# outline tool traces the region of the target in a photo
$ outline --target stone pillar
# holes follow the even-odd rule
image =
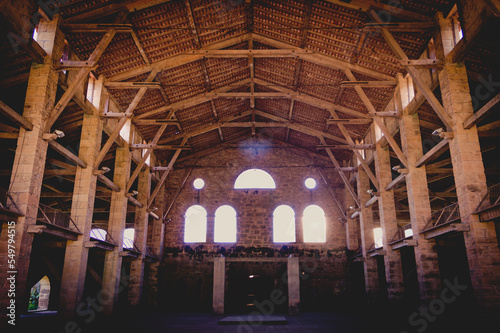
[[[166,200],[165,182],[155,198],[154,203],[155,207],[158,207],[157,215],[161,218],[158,220],[152,219],[149,232],[150,236],[150,245],[152,249],[159,257],[159,261],[150,263],[149,277],[149,295],[148,299],[149,305],[158,305],[158,276],[159,268],[163,254],[164,242],[165,224],[163,220],[163,216],[165,213],[166,205],[165,198]]]
[[[439,79],[443,100],[443,106],[452,119],[452,128],[454,136],[449,142],[456,188],[462,223],[467,223],[470,228],[470,232],[464,232],[464,237],[472,284],[476,298],[480,305],[485,308],[500,304],[500,269],[500,253],[497,240],[494,222],[484,223],[480,221],[478,215],[473,214],[487,192],[487,185],[478,134],[476,125],[469,129],[464,129],[463,124],[474,112],[468,81],[467,72],[464,63],[446,63],[443,69],[439,74]],[[446,56],[453,46],[453,27],[450,20],[445,20],[441,17],[439,21],[441,28],[441,37],[438,41],[436,51],[439,56]]]
[[[355,208],[356,204],[355,201],[350,192],[346,188],[344,191],[344,207],[347,213],[347,220],[345,224],[346,232],[346,239],[347,249],[353,251],[357,251],[360,245],[359,242],[359,228],[358,223],[356,218],[351,218],[352,213],[350,213],[350,208],[348,207],[354,206]]]
[[[224,314],[224,309],[225,287],[225,257],[215,257],[214,260],[214,266],[213,289],[213,310],[214,314]]]
[[[88,164],[86,168],[77,166],[71,211],[71,217],[82,234],[76,241],[67,241],[61,285],[60,302],[60,311],[63,316],[68,317],[72,317],[80,304],[82,304],[87,266],[89,249],[86,245],[90,238],[90,234],[93,218],[93,211],[95,199],[97,177],[93,171],[98,167],[95,162],[100,150],[102,137],[103,123],[99,115],[92,115],[84,114],[81,135],[79,153],[79,158]],[[101,92],[104,82],[104,78],[101,78],[97,83]],[[100,93],[95,97],[100,100],[104,100]]]
[[[415,247],[416,267],[419,284],[420,298],[424,303],[438,297],[441,286],[435,240],[426,240],[420,233],[424,228],[431,216],[431,210],[427,180],[426,170],[425,165],[417,169],[416,163],[423,155],[422,141],[420,131],[419,118],[417,113],[411,115],[403,113],[400,123],[400,133],[402,144],[402,149],[406,156],[409,164],[406,179],[410,215],[413,234],[413,239],[417,241],[417,246]],[[407,80],[398,75],[399,82],[398,91],[396,95],[397,106],[401,111],[406,106],[412,93],[409,88]]]
[[[59,27],[59,15],[56,15],[52,21],[48,22],[41,21],[39,27],[39,42],[47,54],[43,64],[33,63],[29,77],[23,116],[33,124],[33,128],[30,132],[20,127],[18,142],[13,165],[9,191],[24,216],[17,218],[15,230],[15,265],[7,266],[10,259],[8,249],[8,224],[3,222],[0,240],[0,319],[3,324],[6,314],[6,310],[10,300],[7,296],[10,285],[8,271],[17,271],[15,280],[16,286],[16,316],[27,310],[30,286],[27,286],[28,271],[32,247],[33,235],[27,232],[29,226],[36,224],[36,220],[45,166],[48,143],[42,139],[46,121],[55,103],[58,80],[58,72],[53,69],[54,60],[59,59],[64,46],[64,36]]]
[[[381,147],[380,143],[376,143],[375,164],[376,172],[379,183],[379,196],[378,203],[379,207],[380,223],[382,229],[383,245],[385,252],[384,258],[388,297],[389,301],[398,301],[402,299],[404,290],[404,285],[401,262],[401,257],[398,251],[393,251],[388,243],[396,233],[398,229],[395,200],[393,190],[387,191],[385,189],[392,180],[392,174],[391,169],[389,147]]]
[[[111,314],[118,300],[118,293],[127,286],[123,285],[121,276],[122,260],[121,253],[123,249],[123,233],[125,228],[128,199],[125,194],[126,185],[130,175],[131,154],[128,147],[116,149],[114,177],[113,182],[120,187],[120,191],[112,193],[109,219],[108,226],[108,232],[117,244],[113,251],[106,252],[102,285],[102,295],[107,298],[103,303],[105,314]]]
[[[139,250],[141,251],[142,255],[131,263],[130,280],[128,298],[131,305],[136,306],[140,304],[142,297],[144,274],[144,270],[147,238],[148,232],[149,215],[147,207],[147,203],[151,187],[150,169],[146,164],[145,170],[141,170],[138,177],[137,200],[143,204],[143,207],[136,207],[134,229],[135,230],[134,243]]]
[[[287,260],[287,269],[288,289],[289,311],[289,315],[296,315],[300,313],[300,280],[299,257],[289,257]]]
[[[377,263],[375,259],[368,256],[367,252],[374,243],[374,235],[373,233],[374,225],[372,207],[365,207],[365,203],[370,200],[371,196],[367,192],[370,188],[370,181],[368,176],[363,168],[359,165],[358,169],[357,186],[358,195],[361,206],[361,210],[359,218],[360,220],[361,247],[364,260],[363,264],[364,266],[365,286],[368,302],[372,302],[378,299],[379,289]]]

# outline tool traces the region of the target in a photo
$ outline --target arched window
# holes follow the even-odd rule
[[[283,243],[294,242],[296,241],[295,228],[295,212],[290,206],[282,205],[277,207],[274,211],[273,216],[273,241],[276,243]]]
[[[124,230],[123,239],[123,248],[126,249],[133,249],[134,240],[135,234],[135,229],[133,228],[127,228]]]
[[[28,307],[28,311],[37,311],[48,310],[50,294],[51,287],[50,286],[50,282],[49,277],[45,276],[35,284],[31,289],[30,293],[30,297]]]
[[[186,212],[185,217],[185,225],[184,242],[189,243],[202,242],[206,242],[207,224],[207,212],[202,206],[198,205],[194,205],[189,208]]]
[[[270,174],[262,170],[258,169],[250,169],[241,173],[237,178],[235,182],[234,189],[275,189],[276,187],[274,180]]]
[[[325,217],[323,209],[316,205],[311,205],[305,208],[303,218],[303,226],[304,242],[314,242],[318,243],[322,242],[326,242],[326,224]]]
[[[237,223],[236,212],[231,206],[225,205],[218,208],[215,213],[215,228],[214,242],[232,243],[236,242]]]

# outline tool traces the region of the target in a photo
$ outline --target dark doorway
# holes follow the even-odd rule
[[[271,263],[267,263],[259,265],[252,263],[231,263],[227,272],[225,300],[225,313],[232,314],[249,314],[256,311],[265,315],[286,313],[288,309],[287,284],[282,282],[280,277],[286,268],[286,264],[282,267],[274,267]],[[282,295],[281,299],[285,298],[287,300],[281,304],[275,304],[271,302],[272,295],[274,290],[280,290]]]
[[[366,293],[365,282],[364,269],[363,262],[351,262],[349,266],[349,272],[350,278],[349,280],[350,284],[351,296],[347,301],[350,307],[356,308],[360,304],[366,304]]]
[[[407,306],[411,308],[417,307],[420,303],[420,295],[417,272],[416,267],[415,252],[413,247],[402,247],[400,250],[403,275],[404,283],[404,301]]]

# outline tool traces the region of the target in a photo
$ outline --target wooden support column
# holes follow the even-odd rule
[[[417,241],[417,246],[415,247],[416,267],[419,284],[420,298],[423,302],[428,302],[434,298],[438,298],[441,285],[439,271],[435,240],[426,240],[420,233],[424,228],[431,215],[431,210],[426,170],[425,165],[417,169],[416,164],[423,155],[422,142],[418,114],[409,115],[407,110],[405,110],[400,121],[400,133],[403,150],[408,159],[408,173],[406,176],[406,181],[411,222],[413,233],[413,239]],[[409,90],[413,88],[408,86],[408,81],[403,78],[402,75],[398,75],[399,83],[395,96],[397,108],[402,111],[408,104],[410,95]]]
[[[469,225],[470,231],[464,233],[464,237],[472,285],[476,299],[482,308],[491,308],[500,303],[500,287],[498,283],[500,279],[500,255],[494,223],[484,223],[479,221],[479,216],[473,213],[476,209],[487,192],[487,185],[477,128],[475,125],[468,129],[464,129],[464,122],[474,114],[473,106],[468,82],[467,71],[464,63],[447,63],[439,74],[439,79],[443,100],[443,106],[451,116],[454,136],[449,143],[458,200],[462,222]],[[454,45],[451,40],[453,36],[451,20],[439,19],[441,29],[438,37],[436,51],[438,55],[446,57]]]
[[[364,260],[363,265],[364,265],[365,287],[368,302],[371,303],[375,302],[378,298],[379,290],[377,267],[377,263],[375,259],[370,257],[367,252],[374,243],[374,236],[373,232],[374,226],[372,206],[366,207],[363,203],[360,207],[360,213],[359,217],[360,221],[361,247]],[[372,197],[367,192],[370,188],[369,178],[362,166],[358,166],[358,171],[357,182],[358,198],[361,203],[367,202]]]
[[[394,192],[392,189],[386,190],[387,185],[392,182],[392,176],[390,160],[390,153],[388,147],[382,147],[380,141],[376,144],[375,161],[375,165],[377,177],[380,185],[379,198],[378,198],[380,222],[382,230],[383,243],[383,247],[385,251],[384,259],[385,267],[385,273],[387,284],[388,299],[392,302],[401,300],[403,296],[404,284],[402,272],[401,259],[400,252],[391,250],[393,249],[387,244],[396,233],[398,228]]]
[[[143,204],[142,207],[136,207],[134,228],[135,232],[134,241],[135,246],[141,251],[142,255],[131,263],[130,278],[129,290],[128,297],[130,305],[135,306],[139,305],[141,303],[144,278],[144,273],[145,257],[148,231],[149,215],[146,205],[151,187],[150,169],[145,167],[145,170],[139,173],[137,193],[137,200]]]
[[[17,316],[26,311],[28,304],[29,290],[31,286],[27,286],[28,271],[32,249],[33,235],[27,232],[29,227],[36,224],[36,220],[42,185],[48,144],[42,137],[47,119],[56,100],[57,84],[59,77],[57,72],[52,69],[52,62],[61,55],[64,45],[64,36],[59,27],[59,18],[57,14],[51,22],[40,21],[40,27],[39,42],[47,54],[44,65],[33,63],[30,71],[23,113],[22,117],[33,125],[32,130],[28,131],[24,127],[20,128],[17,146],[12,171],[9,191],[24,216],[19,217],[16,222],[14,266],[8,266],[9,259],[8,243],[8,223],[2,223],[0,241],[0,307],[0,322],[5,323],[6,310],[9,305],[8,291],[10,287],[8,271],[17,271],[15,299]]]
[[[357,251],[360,245],[359,242],[359,227],[358,222],[356,218],[351,218],[352,214],[352,210],[350,210],[350,207],[357,207],[355,202],[353,198],[349,192],[346,187],[344,190],[344,202],[345,202],[344,206],[347,212],[345,226],[346,230],[346,234],[347,248],[352,251]]]
[[[225,273],[226,269],[225,264],[225,257],[215,257],[214,260],[213,295],[213,310],[214,314],[224,314],[224,306],[225,284]]]
[[[71,217],[82,234],[76,241],[67,241],[61,287],[60,308],[61,313],[66,317],[71,318],[75,313],[75,311],[81,302],[84,294],[84,289],[89,249],[86,244],[90,239],[90,235],[93,218],[93,213],[97,182],[97,177],[94,173],[96,158],[100,150],[102,135],[103,123],[101,118],[98,114],[92,115],[84,114],[80,143],[79,158],[86,164],[85,168],[81,166],[76,166],[76,171],[71,213]],[[102,87],[104,83],[104,78],[102,77],[96,82],[96,86]],[[100,94],[94,97],[100,100],[96,103],[104,102],[104,96]]]
[[[103,305],[105,314],[111,314],[118,300],[118,294],[124,286],[120,286],[122,270],[122,258],[120,254],[123,248],[123,235],[125,228],[128,198],[126,197],[125,188],[130,174],[131,154],[128,147],[118,147],[116,151],[114,175],[113,182],[120,187],[120,191],[112,193],[110,211],[108,226],[108,232],[118,245],[113,250],[106,252],[104,265],[104,269],[102,287],[102,294],[106,296],[106,301]]]

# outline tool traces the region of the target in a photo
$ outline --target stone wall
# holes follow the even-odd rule
[[[194,161],[186,161],[169,175],[166,205],[170,202],[188,167],[195,166],[167,216],[170,220],[166,226],[165,239],[165,251],[159,272],[160,303],[168,307],[183,311],[212,311],[213,257],[222,255],[228,258],[286,258],[291,255],[299,257],[301,268],[301,293],[308,296],[303,301],[303,309],[314,310],[315,305],[327,306],[335,303],[340,305],[346,294],[348,269],[347,264],[345,226],[339,219],[342,215],[320,175],[318,167],[322,169],[339,200],[343,201],[344,190],[336,171],[330,167],[325,167],[326,161],[322,159],[314,159],[288,149],[257,149],[235,149],[231,148]],[[189,207],[197,204],[197,192],[192,185],[195,178],[202,178],[206,185],[200,192],[199,204],[208,211],[207,243],[184,243],[184,214]],[[265,275],[269,278],[278,280],[286,261],[260,263],[228,262],[226,266],[226,305],[236,290],[234,276],[242,276],[248,273]],[[304,243],[302,233],[302,217],[304,209],[311,204],[316,204],[324,210],[326,218],[326,243]],[[291,205],[296,215],[296,243],[273,243],[273,210],[281,204]],[[214,212],[222,205],[231,205],[237,211],[237,243],[214,243]],[[251,168],[258,168],[270,173],[276,184],[276,190],[234,190],[234,182],[240,173]],[[310,177],[316,179],[317,187],[312,192],[305,187],[304,180]],[[251,140],[241,143],[247,147]]]

